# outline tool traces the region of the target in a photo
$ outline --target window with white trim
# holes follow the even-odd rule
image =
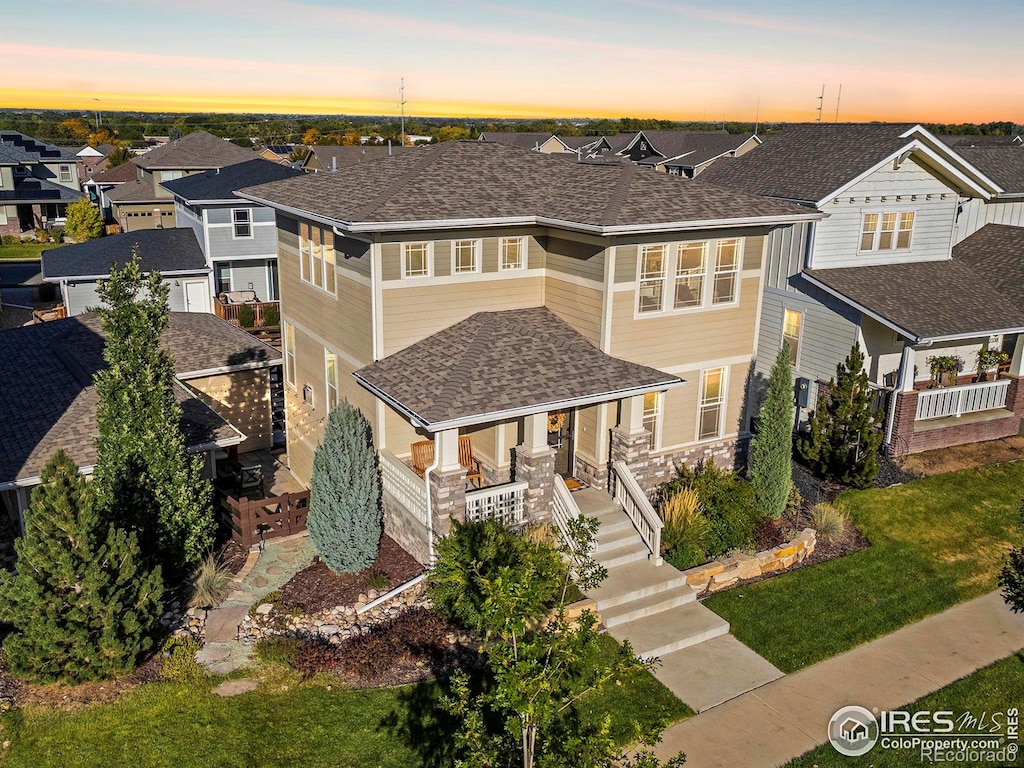
[[[402,278],[428,277],[431,275],[431,243],[427,242],[402,243]]]
[[[694,243],[679,243],[677,251],[677,261],[675,287],[674,308],[676,309],[701,306],[702,301],[708,242],[696,242]]]
[[[643,428],[650,433],[649,441],[648,450],[656,450],[660,440],[660,431],[662,408],[662,393],[656,392],[652,392],[644,394],[643,413]]]
[[[179,170],[171,170],[167,171],[160,171],[160,181],[170,181],[179,179],[183,177],[183,171]]]
[[[526,268],[526,256],[527,246],[525,237],[510,237],[508,238],[501,238],[499,242],[499,270],[503,271],[508,270],[521,270]]]
[[[283,323],[284,335],[284,359],[285,363],[284,368],[285,381],[291,386],[295,387],[295,345],[294,328],[292,324],[288,323]]]
[[[718,368],[706,369],[701,372],[701,380],[700,397],[698,411],[698,440],[706,440],[721,437],[725,401],[727,369],[723,367]]]
[[[337,356],[332,352],[325,348],[325,374],[326,406],[329,413],[337,407],[338,401]]]
[[[739,268],[739,259],[740,239],[735,239],[717,240],[712,300],[711,304],[727,304],[735,302],[737,295],[737,284]]]
[[[907,250],[911,247],[912,236],[915,219],[915,211],[890,211],[878,213],[864,213],[862,221],[860,252]]]
[[[452,251],[453,263],[452,270],[453,274],[459,274],[474,273],[478,272],[480,267],[479,250],[479,240],[457,240],[452,242]]]
[[[697,309],[708,306],[736,304],[738,298],[742,243],[742,238],[683,242],[675,244],[653,244],[640,246],[638,256],[637,301],[636,314],[648,314]],[[670,294],[667,282],[670,275],[673,280]],[[713,248],[714,260],[710,259]]]
[[[245,208],[231,210],[232,223],[233,227],[233,238],[237,239],[242,238],[253,238],[253,233],[251,215],[251,209]]]
[[[300,280],[335,295],[335,263],[334,236],[331,230],[303,223],[299,227]]]
[[[786,308],[784,311],[784,318],[782,336],[784,344],[788,344],[790,364],[796,368],[799,358],[799,353],[803,316],[802,312]]]
[[[640,251],[640,267],[637,311],[641,313],[656,312],[662,312],[666,281],[668,245],[643,245]]]
[[[324,229],[322,232],[322,264],[324,272],[324,289],[331,294],[335,294],[336,290],[336,255],[334,245],[334,232],[330,229]]]
[[[63,164],[58,166],[58,173],[60,182],[68,183],[72,181],[73,179],[70,165]]]
[[[311,228],[309,224],[301,223],[299,229],[300,276],[300,280],[307,283],[311,283],[311,265],[310,261],[312,248],[311,235]]]

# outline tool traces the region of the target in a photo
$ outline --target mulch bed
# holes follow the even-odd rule
[[[385,535],[382,540],[380,552],[374,564],[360,572],[349,574],[334,574],[318,557],[310,566],[299,572],[281,587],[278,603],[286,607],[300,608],[306,613],[315,613],[341,605],[353,605],[361,594],[366,594],[370,587],[371,576],[382,574],[387,576],[387,586],[376,591],[383,592],[398,586],[420,574],[424,567],[389,537]]]
[[[394,664],[383,674],[371,676],[361,676],[346,671],[340,666],[331,671],[332,676],[337,678],[347,687],[358,689],[385,688],[424,682],[449,676],[458,670],[467,671],[481,668],[483,664],[483,656],[477,651],[462,645],[453,645],[439,650],[435,657],[428,661],[404,659]]]
[[[0,697],[18,707],[29,705],[53,709],[74,709],[98,703],[112,703],[129,691],[142,685],[159,681],[164,658],[158,653],[146,661],[125,677],[110,681],[85,683],[73,686],[59,684],[37,685],[22,682],[13,677],[5,664],[0,667]]]
[[[242,546],[232,539],[228,539],[215,548],[215,557],[223,566],[233,574],[238,574],[241,570],[247,560],[248,552]]]

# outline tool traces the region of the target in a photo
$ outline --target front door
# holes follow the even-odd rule
[[[204,312],[209,313],[212,311],[209,293],[209,285],[207,280],[191,280],[187,281],[183,281],[185,311],[190,312]]]
[[[548,414],[548,445],[556,451],[555,460],[555,472],[565,478],[572,477],[574,473],[574,462],[575,410],[568,410],[564,411],[553,411]]]

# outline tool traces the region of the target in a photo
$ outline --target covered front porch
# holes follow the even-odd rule
[[[684,384],[679,377],[605,355],[546,308],[479,314],[354,373],[356,380],[376,397],[380,413],[378,438],[388,533],[422,561],[432,560],[434,537],[446,535],[453,521],[497,519],[514,526],[547,523],[560,532],[568,519],[579,514],[569,488],[589,484],[613,491],[639,531],[659,528],[638,478],[644,476],[651,437],[645,426],[645,396]]]

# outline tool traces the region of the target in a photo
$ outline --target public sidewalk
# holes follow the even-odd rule
[[[836,710],[849,704],[881,709],[895,709],[1024,648],[1024,614],[1012,614],[997,591],[957,606],[842,654],[765,685],[667,729],[656,751],[663,761],[683,750],[687,755],[686,768],[769,768],[782,764],[827,741],[827,723]]]

